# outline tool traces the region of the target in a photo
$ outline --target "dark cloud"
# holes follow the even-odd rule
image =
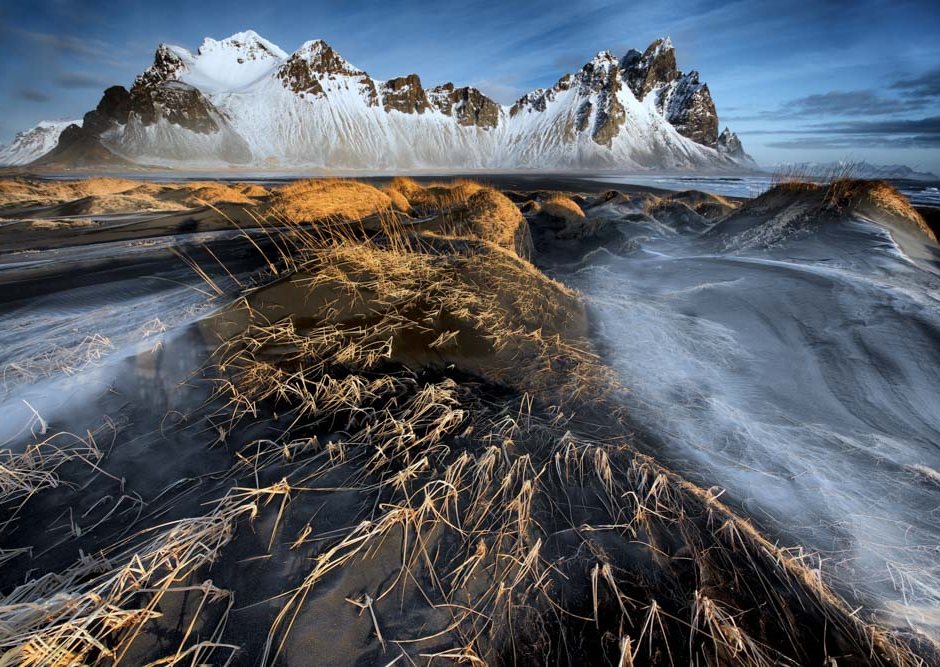
[[[898,97],[886,96],[874,90],[833,91],[810,95],[794,99],[780,105],[777,109],[761,111],[755,114],[732,114],[724,117],[724,121],[765,121],[835,117],[872,116],[888,116],[924,110],[932,105],[926,96],[917,97],[905,95]]]
[[[886,97],[872,90],[855,90],[853,91],[832,91],[820,94],[815,94],[792,100],[782,107],[778,116],[787,118],[829,116],[861,116],[886,115],[921,109],[926,106],[926,100]]]
[[[766,146],[771,148],[803,150],[832,149],[849,150],[863,148],[921,149],[940,148],[940,135],[919,135],[902,137],[894,136],[862,136],[855,135],[843,137],[827,137],[811,136],[795,138],[767,143]]]
[[[940,97],[940,68],[938,68],[927,72],[918,77],[901,79],[891,85],[891,89],[901,90],[904,97],[923,98],[933,98]]]
[[[30,102],[49,102],[53,97],[42,91],[30,88],[21,88],[16,91],[16,95],[19,99]]]
[[[801,136],[768,143],[768,147],[789,149],[858,148],[864,147],[879,148],[940,148],[940,116],[934,116],[917,119],[889,119],[870,121],[855,121],[815,124],[799,129],[775,132],[771,131],[759,131],[751,134],[793,134]]]
[[[103,42],[92,38],[82,38],[63,33],[57,34],[23,29],[12,27],[2,27],[0,31],[28,41],[38,48],[69,57],[78,57],[90,60],[100,64],[105,64],[113,66],[122,64],[115,59],[113,49]]]
[[[940,136],[940,115],[918,119],[891,119],[871,121],[852,121],[840,123],[831,123],[812,125],[810,131],[820,131],[837,134],[871,135],[924,134]]]
[[[102,89],[107,87],[108,83],[97,77],[85,73],[77,72],[64,72],[55,77],[54,81],[57,85],[64,88],[79,89],[91,88],[92,89]]]

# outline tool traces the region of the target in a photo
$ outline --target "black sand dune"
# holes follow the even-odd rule
[[[907,624],[883,610],[797,546],[792,524],[771,522],[720,467],[689,459],[676,434],[701,447],[682,417],[711,419],[670,376],[681,362],[676,340],[718,345],[723,332],[707,328],[721,300],[694,282],[726,267],[751,266],[750,282],[790,273],[779,237],[761,266],[749,252],[751,237],[715,260],[717,238],[728,244],[730,221],[771,219],[759,207],[697,193],[612,192],[524,180],[511,183],[516,202],[469,183],[424,186],[400,179],[373,193],[317,190],[316,201],[275,192],[249,209],[263,227],[218,206],[99,224],[95,231],[46,236],[47,250],[25,252],[41,229],[0,228],[12,240],[0,256],[5,370],[3,405],[21,427],[5,434],[0,525],[0,650],[9,664],[513,664],[930,665],[939,657],[922,620]],[[667,294],[657,293],[654,264],[679,247],[692,251],[661,288],[683,280],[702,292],[703,329],[686,336],[674,325],[695,317],[687,302],[673,314]],[[870,259],[870,276],[886,266],[864,243],[889,240],[848,218],[855,212],[879,219],[880,210],[844,208],[846,236],[833,223],[797,234],[833,251],[838,240]],[[904,429],[889,421],[871,426],[913,443],[938,421],[926,403]],[[396,203],[352,224],[336,214],[348,196]],[[931,285],[928,250],[922,268],[907,264],[908,291]],[[105,330],[109,345],[81,348],[84,319]],[[739,306],[751,291],[722,296],[728,312],[773,313]],[[616,299],[632,283],[663,300]],[[624,345],[623,336],[644,342],[651,357]],[[780,318],[815,317],[805,304]],[[932,305],[921,303],[923,327],[932,327]],[[650,306],[659,318],[640,319],[631,309]],[[675,419],[653,410],[663,396]],[[934,382],[929,373],[910,386],[920,391]],[[728,451],[721,433],[713,430],[715,451]],[[647,370],[658,382],[632,385]],[[39,348],[57,351],[29,362]]]

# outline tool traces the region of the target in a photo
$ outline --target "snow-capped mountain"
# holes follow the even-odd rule
[[[576,73],[565,75],[550,89],[533,91],[509,107],[501,106],[476,89],[448,83],[425,89],[416,73],[382,82],[349,62],[322,40],[308,41],[290,55],[250,30],[219,41],[207,38],[195,53],[178,46],[160,45],[152,66],[138,77],[129,91],[119,86],[109,88],[96,109],[86,114],[80,133],[71,130],[44,162],[49,164],[70,153],[65,140],[97,141],[117,158],[154,166],[243,165],[260,168],[320,167],[338,169],[468,168],[601,169],[732,169],[753,164],[733,134],[718,135],[718,119],[707,87],[695,72],[685,75],[676,68],[675,52],[668,38],[655,42],[642,54],[632,50],[623,59],[602,51]]]
[[[0,146],[0,165],[8,165],[13,166],[27,164],[39,158],[55,148],[63,130],[71,124],[81,124],[81,119],[72,121],[42,121],[32,128],[18,133],[9,145]]]

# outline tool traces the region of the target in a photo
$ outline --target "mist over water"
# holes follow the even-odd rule
[[[697,238],[662,235],[654,229],[625,225],[622,230],[638,239],[640,250],[622,259],[601,251],[555,274],[587,296],[610,361],[629,390],[628,407],[643,431],[647,449],[678,472],[707,487],[720,486],[723,496],[784,546],[800,544],[818,555],[822,575],[852,601],[937,635],[940,626],[940,280],[936,266],[908,261],[881,227],[859,220],[780,242],[770,249],[726,247]]]

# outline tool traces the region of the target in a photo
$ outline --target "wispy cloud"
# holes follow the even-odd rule
[[[923,100],[911,99],[901,99],[886,97],[872,90],[855,90],[853,91],[831,91],[826,93],[810,95],[792,100],[781,109],[779,115],[785,117],[865,116],[894,114],[923,108],[927,105]]]
[[[936,68],[917,77],[900,79],[890,86],[892,89],[901,90],[903,95],[911,97],[924,98],[933,98],[940,97],[940,68]]]
[[[102,90],[111,84],[102,78],[81,72],[62,72],[55,77],[54,83],[63,88],[81,89],[88,88]]]
[[[765,145],[773,148],[796,149],[843,148],[860,147],[921,148],[940,148],[940,115],[916,119],[885,119],[870,121],[856,120],[845,122],[812,124],[800,129],[781,131],[758,131],[751,134],[800,135],[796,137],[770,142]]]
[[[17,98],[29,102],[40,103],[49,101],[53,98],[48,94],[40,90],[33,88],[20,88],[15,91]]]
[[[58,53],[65,56],[79,57],[90,60],[98,64],[106,64],[119,67],[122,63],[116,59],[114,49],[104,42],[96,39],[71,36],[67,34],[56,34],[45,32],[35,31],[14,27],[2,27],[0,32],[21,38],[30,42],[36,47]]]

